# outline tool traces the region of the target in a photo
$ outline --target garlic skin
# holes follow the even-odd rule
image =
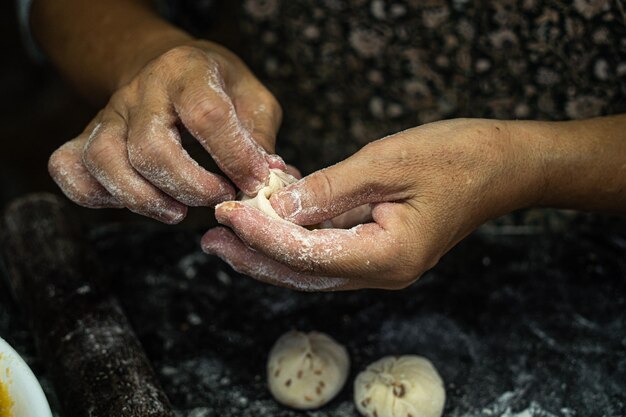
[[[354,401],[359,412],[366,417],[438,417],[442,415],[445,402],[445,390],[443,381],[431,362],[425,358],[414,355],[385,357],[371,364],[357,376],[354,385]]]
[[[296,178],[287,173],[277,169],[270,169],[270,174],[267,185],[260,189],[256,195],[252,197],[244,196],[246,195],[241,196],[240,201],[244,204],[257,208],[274,219],[282,219],[275,211],[271,205],[269,199],[273,193],[298,180]]]
[[[345,384],[349,370],[349,358],[346,349],[328,335],[317,332],[306,333],[295,331],[291,331],[280,337],[272,348],[268,359],[267,370],[268,386],[271,393],[278,402],[295,409],[305,410],[318,408],[324,405],[336,396]]]

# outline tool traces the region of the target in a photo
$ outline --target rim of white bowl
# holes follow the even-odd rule
[[[52,417],[50,406],[38,380],[30,368],[17,352],[4,340],[0,336],[0,374],[4,377],[6,370],[4,369],[9,369],[9,383],[7,384],[10,395],[14,403],[14,412],[16,407],[26,407],[28,415],[15,417]]]

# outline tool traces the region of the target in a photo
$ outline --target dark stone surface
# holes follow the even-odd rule
[[[367,291],[327,294],[298,293],[261,284],[239,275],[214,258],[202,254],[198,247],[200,233],[115,225],[94,230],[90,238],[114,281],[114,286],[170,398],[182,417],[218,417],[357,416],[351,400],[354,374],[383,355],[413,353],[429,357],[445,380],[447,395],[445,416],[563,417],[626,416],[626,222],[591,216],[559,232],[527,226],[486,226],[458,246],[416,284],[399,292]],[[284,332],[292,328],[325,331],[348,346],[353,364],[348,385],[331,404],[315,412],[297,413],[275,404],[265,387],[265,360],[272,343]],[[0,296],[0,333],[23,352],[40,375],[43,368],[34,354],[27,331],[4,291]]]

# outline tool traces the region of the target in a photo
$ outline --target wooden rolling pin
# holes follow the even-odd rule
[[[0,223],[0,244],[9,284],[15,299],[27,318],[33,331],[39,352],[49,370],[66,417],[173,417],[174,413],[160,386],[144,352],[117,300],[106,290],[98,264],[82,238],[64,202],[52,194],[33,194],[15,201],[7,208]]]

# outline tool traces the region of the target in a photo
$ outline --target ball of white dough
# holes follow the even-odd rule
[[[285,172],[275,169],[270,169],[270,175],[267,184],[257,192],[256,196],[250,197],[242,195],[240,199],[242,203],[258,209],[273,218],[278,219],[282,219],[274,210],[269,200],[272,194],[284,187],[297,181],[296,178]]]
[[[349,369],[349,358],[345,348],[326,334],[315,332],[306,333],[295,331],[291,331],[280,337],[273,347],[270,353],[267,366],[269,390],[277,401],[292,408],[301,409],[312,409],[321,407],[337,395],[345,383]]]
[[[430,361],[422,357],[413,355],[397,357],[385,357],[373,363],[357,376],[354,386],[354,400],[357,408],[362,415],[368,417],[441,417],[445,401],[445,391],[442,379]]]

